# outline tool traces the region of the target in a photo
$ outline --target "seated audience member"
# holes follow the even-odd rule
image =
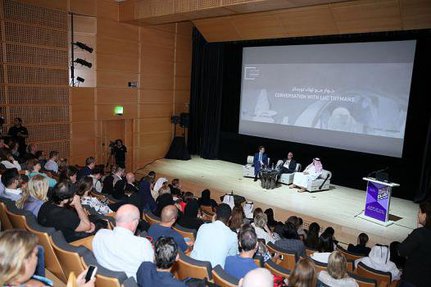
[[[57,175],[59,171],[59,167],[57,163],[59,154],[58,151],[51,151],[49,154],[49,158],[47,162],[45,163],[44,168],[45,170],[53,172]]]
[[[121,167],[118,166],[113,168],[113,172],[109,175],[104,178],[103,183],[102,193],[114,195],[114,190],[116,183],[122,180],[125,172],[125,169]]]
[[[139,191],[138,187],[136,186],[135,185],[135,175],[131,172],[130,172],[126,174],[125,178],[119,181],[117,181],[114,187],[114,190],[112,194],[115,199],[120,200],[124,200],[129,198],[131,194],[132,194]]]
[[[193,250],[191,253],[191,257],[198,260],[207,261],[211,262],[212,266],[220,265],[224,268],[225,261],[227,256],[237,255],[238,251],[238,244],[237,235],[227,226],[231,216],[231,208],[226,204],[220,204],[217,208],[214,222],[202,225],[197,233],[197,235]]]
[[[301,217],[297,217],[298,222],[297,231],[300,239],[303,241],[306,239],[307,235],[307,233],[305,229],[304,230],[303,219]]]
[[[2,181],[1,182],[1,178],[3,174],[7,169],[6,168],[3,164],[0,164],[0,197],[2,197],[2,195],[5,189],[5,187]]]
[[[156,182],[153,189],[159,196],[166,193],[171,193],[170,189],[168,185],[168,181],[167,179],[162,177],[163,178],[159,178]]]
[[[405,266],[406,258],[403,257],[399,255],[398,250],[398,248],[401,243],[397,241],[395,241],[390,243],[390,261],[394,262],[396,265],[398,269],[403,270]]]
[[[176,178],[172,180],[171,184],[169,184],[169,188],[170,188],[172,194],[178,196],[180,196],[182,192],[181,189],[180,180],[177,178]]]
[[[352,278],[348,276],[347,271],[347,261],[343,254],[338,251],[333,251],[329,257],[327,269],[328,270],[319,272],[318,277],[319,282],[318,282],[317,286],[321,286],[342,287],[358,287],[357,282]]]
[[[245,277],[241,280],[240,279],[239,286],[242,287],[272,287],[274,284],[273,276],[270,272],[270,271],[264,268],[257,268],[247,273]]]
[[[172,237],[175,241],[180,249],[184,252],[187,250],[189,245],[192,246],[193,242],[186,242],[185,239],[175,230],[171,228],[175,223],[177,219],[178,213],[178,209],[173,205],[169,205],[164,207],[161,214],[161,222],[158,224],[152,224],[148,231],[148,235],[152,237],[154,241],[158,240],[161,237]]]
[[[254,269],[258,268],[253,258],[258,246],[257,236],[253,228],[249,225],[244,225],[240,230],[238,234],[238,241],[241,252],[236,255],[226,257],[225,265],[224,270],[231,275],[239,280],[245,276],[248,272]]]
[[[35,155],[38,160],[41,164],[41,166],[44,166],[47,161],[46,158],[45,152],[41,150],[37,150],[39,151],[36,151]]]
[[[27,145],[26,153],[22,157],[24,161],[27,161],[31,159],[37,159],[36,154],[37,149],[37,145],[34,143],[30,143],[32,144]]]
[[[190,200],[194,199],[194,194],[190,192],[185,192],[183,196],[182,195],[182,199],[176,195],[172,194],[175,200],[176,197],[179,202],[180,210],[180,211],[184,212],[185,208],[187,204]]]
[[[175,203],[173,199],[173,197],[170,193],[166,193],[161,195],[157,198],[156,205],[157,205],[156,209],[154,213],[157,217],[161,217],[161,215],[163,208],[169,205],[174,205]]]
[[[8,169],[16,169],[19,171],[21,170],[21,166],[18,162],[13,156],[10,150],[8,149],[1,149],[0,152],[0,156],[1,164],[2,164]]]
[[[368,256],[371,250],[372,249],[366,246],[366,245],[369,239],[368,235],[365,233],[360,233],[357,239],[357,244],[355,247],[353,244],[349,244],[347,249],[348,251],[359,255]]]
[[[113,271],[121,271],[126,273],[128,277],[132,277],[136,278],[137,271],[142,262],[153,262],[154,258],[154,250],[149,240],[143,237],[134,236],[140,219],[139,209],[132,205],[127,204],[122,206],[117,210],[115,218],[116,224],[114,230],[102,229],[97,232],[92,243],[93,251],[98,263],[104,267]]]
[[[302,258],[297,263],[294,270],[293,271],[290,275],[289,278],[289,286],[292,287],[309,287],[316,286],[316,272],[313,264],[310,259]]]
[[[320,227],[318,223],[314,222],[309,225],[307,236],[304,242],[306,247],[313,250],[317,250],[319,245],[319,237]]]
[[[37,245],[38,241],[36,235],[21,229],[11,229],[0,233],[0,282],[1,286],[53,286],[53,282],[46,278],[40,276],[34,275],[35,273],[38,261],[38,249]]]
[[[1,180],[5,188],[3,192],[0,196],[11,200],[16,201],[21,198],[22,194],[22,189],[18,188],[19,184],[20,176],[17,170],[15,169],[7,169],[3,174],[1,178]]]
[[[16,205],[18,208],[23,209],[29,211],[33,213],[35,217],[37,217],[40,209],[43,204],[47,199],[47,195],[49,187],[48,182],[46,178],[40,175],[34,175],[30,180],[27,186],[27,188],[23,189],[21,198],[17,200]]]
[[[88,209],[92,209],[99,214],[104,215],[111,213],[112,213],[112,211],[107,204],[100,201],[95,197],[90,196],[90,192],[92,191],[93,187],[93,179],[89,177],[84,177],[77,183],[76,190],[76,194],[80,197],[81,203],[82,206],[86,208],[89,213],[91,214],[90,210]]]
[[[330,254],[335,250],[335,246],[336,246],[334,238],[334,230],[332,227],[328,227],[324,231],[319,238],[318,250],[319,251],[312,254],[311,258],[322,263],[327,263],[329,259]]]
[[[297,259],[300,257],[305,257],[305,248],[304,243],[300,240],[295,227],[291,222],[287,222],[284,226],[280,235],[281,239],[276,241],[275,244],[277,246],[288,252],[295,253]]]
[[[316,179],[322,174],[323,168],[322,164],[319,158],[314,158],[312,163],[307,166],[306,169],[302,172],[295,172],[294,177],[293,183],[290,187],[290,188],[294,188],[298,187],[301,189],[297,192],[302,192],[306,191],[306,187],[308,186],[308,183]]]
[[[77,178],[78,170],[76,167],[72,166],[68,166],[60,175],[60,181],[68,180],[73,184],[75,184],[77,182]]]
[[[20,153],[19,150],[19,143],[13,140],[12,140],[8,143],[10,151],[15,160],[19,161],[17,162],[22,162],[22,158]]]
[[[267,216],[268,220],[268,226],[273,232],[276,225],[283,224],[280,222],[275,220],[274,216],[274,212],[272,208],[269,208],[264,211],[264,212]]]
[[[364,257],[360,259],[355,260],[355,267],[361,262],[365,265],[373,269],[385,272],[390,272],[392,275],[392,280],[399,280],[401,273],[394,263],[390,261],[390,251],[388,246],[384,245],[376,245],[372,247],[368,257]]]
[[[87,214],[81,204],[79,196],[75,194],[75,189],[68,181],[64,181],[56,184],[56,185],[53,189],[48,202],[45,202],[41,207],[38,214],[38,221],[42,226],[53,227],[58,230],[61,230],[67,242],[71,242],[90,235],[95,231],[95,225],[90,222]]]
[[[211,194],[209,189],[206,189],[202,191],[201,196],[198,200],[199,206],[210,206],[213,208],[217,207],[217,204],[215,200],[211,199]]]
[[[235,206],[232,210],[231,221],[230,219],[229,225],[230,229],[236,233],[240,230],[241,227],[244,223],[245,216],[243,208],[240,206]]]
[[[85,162],[85,167],[82,168],[78,173],[77,180],[81,179],[83,177],[91,175],[93,169],[95,168],[96,162],[94,157],[88,157]]]
[[[188,286],[185,283],[176,279],[171,272],[173,265],[178,259],[178,247],[173,238],[169,237],[168,238],[162,237],[155,242],[155,263],[147,262],[143,262],[140,266],[137,272],[137,282],[139,286],[157,286],[180,287]]]
[[[155,213],[157,208],[157,205],[151,193],[151,182],[149,178],[147,179],[144,178],[140,183],[139,186],[139,192],[142,197],[143,203],[143,210],[147,212],[151,212]]]
[[[32,159],[27,162],[27,168],[29,172],[30,172],[28,176],[31,178],[37,175],[45,177],[47,179],[48,183],[51,188],[55,186],[57,182],[56,180],[48,176],[47,174],[43,173],[40,172],[41,168],[42,168],[40,162],[36,159]]]
[[[430,286],[431,278],[431,201],[430,200],[420,203],[418,215],[418,228],[414,229],[402,243],[398,247],[398,251],[400,255],[406,258],[405,268],[403,270],[402,280],[409,286],[415,285],[417,287],[421,287]]]
[[[265,244],[270,242],[274,243],[276,241],[274,237],[272,232],[268,226],[267,221],[267,215],[264,213],[257,213],[256,216],[252,225],[254,226],[258,239],[262,239],[265,240]]]
[[[197,231],[204,222],[202,219],[198,218],[199,209],[198,202],[196,199],[190,199],[185,207],[184,214],[178,219],[177,223],[181,226],[187,228],[193,229]]]
[[[101,180],[103,172],[103,168],[99,166],[95,166],[97,167],[94,167],[89,176],[92,180],[93,184],[93,190],[98,193],[101,193],[102,191],[102,185]]]

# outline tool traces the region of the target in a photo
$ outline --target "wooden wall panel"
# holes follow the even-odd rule
[[[97,33],[101,36],[125,41],[136,42],[138,41],[138,32],[139,28],[135,26],[131,25],[118,23],[110,19],[98,18],[97,21]]]
[[[82,15],[89,16],[96,16],[96,0],[69,0],[69,10],[70,12]]]
[[[104,18],[116,21],[118,21],[119,11],[119,5],[116,1],[106,0],[95,0],[97,3],[97,17],[100,18]]]
[[[431,0],[400,0],[402,22],[405,29],[421,29],[424,27],[431,27]]]
[[[112,120],[121,119],[133,119],[138,118],[138,108],[135,103],[120,103],[116,104],[97,104],[96,110],[97,116],[97,120],[100,121]],[[124,107],[124,115],[120,116],[114,114],[114,109],[116,105],[120,105]]]
[[[141,90],[140,103],[146,104],[147,103],[172,103],[173,99],[172,98],[172,90],[156,90],[144,89],[146,90]]]
[[[100,104],[116,104],[120,105],[124,103],[136,104],[138,99],[138,93],[137,89],[129,88],[103,88],[101,87],[97,89],[98,91],[98,101],[96,101]]]
[[[105,87],[120,88],[124,88],[128,87],[128,82],[133,81],[138,81],[139,77],[139,74],[135,73],[126,72],[111,70],[98,70],[97,73],[97,86],[107,88]]]
[[[113,55],[107,55],[99,53],[97,59],[97,64],[98,70],[120,71],[128,73],[139,73],[139,63],[136,57],[129,57]]]
[[[101,50],[106,55],[113,55],[130,57],[134,57],[137,59],[139,56],[139,45],[136,43],[132,44],[129,42],[118,39],[109,38],[101,37],[99,34],[97,37],[97,48]]]

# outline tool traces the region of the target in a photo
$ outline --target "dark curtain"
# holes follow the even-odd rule
[[[190,153],[199,155],[206,159],[216,159],[218,155],[219,145],[220,126],[223,86],[223,75],[224,47],[224,43],[207,43],[198,30],[194,27],[193,36],[193,48],[190,107],[190,123],[188,145]]]
[[[420,181],[419,188],[414,199],[415,202],[421,202],[427,199],[427,198],[431,198],[431,119],[428,126],[428,130],[423,156],[423,163]]]

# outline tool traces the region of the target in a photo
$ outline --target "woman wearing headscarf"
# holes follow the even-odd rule
[[[170,189],[168,185],[168,181],[166,178],[160,177],[156,182],[153,189],[159,196],[166,193],[171,193]]]
[[[392,281],[400,279],[401,273],[395,264],[390,259],[390,251],[388,246],[384,245],[375,245],[371,250],[368,256],[355,260],[355,267],[361,262],[365,265],[373,269],[378,270],[384,272],[389,272],[393,275],[391,277]]]
[[[183,227],[193,229],[197,231],[202,224],[204,223],[202,219],[198,218],[199,208],[198,201],[195,199],[190,199],[187,204],[184,210],[184,213],[177,221],[178,224]]]
[[[142,202],[143,209],[144,211],[148,211],[155,212],[157,205],[151,193],[151,185],[150,181],[146,180],[142,180],[140,183],[139,188],[139,193],[141,196],[143,203]]]
[[[294,174],[294,178],[293,183],[290,187],[290,188],[294,188],[298,187],[301,189],[297,192],[302,192],[306,191],[306,188],[310,182],[316,179],[322,174],[323,168],[322,164],[319,158],[314,158],[312,163],[307,166],[303,172],[295,172]]]

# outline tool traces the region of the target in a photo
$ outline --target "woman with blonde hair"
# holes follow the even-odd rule
[[[344,287],[358,287],[357,282],[352,278],[348,276],[347,269],[347,261],[345,257],[342,253],[338,251],[333,251],[329,257],[327,271],[321,271],[318,276],[318,282],[317,286]]]
[[[17,201],[16,200],[16,205],[19,209],[23,209],[31,212],[37,217],[41,206],[47,199],[47,195],[49,187],[48,180],[44,176],[40,175],[35,175],[29,180],[27,187],[23,189],[22,193],[22,197]]]
[[[38,261],[37,256],[38,251],[37,244],[37,237],[33,234],[23,230],[17,229],[13,229],[2,232],[0,235],[0,282],[1,286],[53,286],[52,281],[46,278],[34,275]]]
[[[291,274],[289,278],[289,287],[312,287],[316,286],[316,273],[312,262],[308,259],[303,258],[298,261],[294,270]]]
[[[273,243],[276,241],[271,230],[270,229],[267,224],[268,223],[268,219],[266,214],[262,212],[263,213],[257,213],[255,217],[254,218],[253,226],[255,229],[258,239],[264,239],[266,244],[267,243],[271,242]]]

